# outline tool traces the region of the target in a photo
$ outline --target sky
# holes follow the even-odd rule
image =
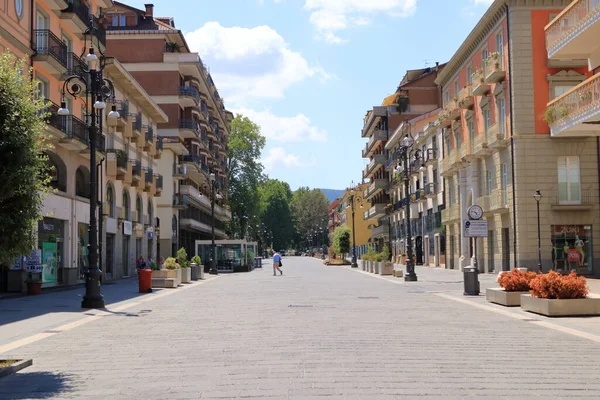
[[[360,134],[365,113],[395,91],[406,70],[421,68],[448,61],[493,0],[182,0],[153,0],[155,16],[173,16],[176,27],[182,30],[192,51],[197,51],[209,69],[227,109],[245,115],[259,125],[267,143],[261,159],[269,177],[287,181],[293,190],[299,187],[342,189],[360,181],[367,160],[361,158],[361,151],[367,142]],[[121,0],[127,4],[142,9],[147,1]]]

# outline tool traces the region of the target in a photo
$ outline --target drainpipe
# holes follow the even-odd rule
[[[30,0],[30,30],[29,28],[30,34],[30,47],[33,48],[33,42],[34,20],[35,0]],[[34,77],[33,72],[33,60],[34,52],[32,52],[29,58],[30,75],[30,79],[33,80]]]
[[[514,253],[513,258],[513,268],[517,268],[517,230],[516,207],[516,203],[515,160],[514,151],[515,147],[514,138],[514,126],[512,93],[513,77],[509,75],[509,88],[508,86],[510,102],[509,106],[511,118],[511,132],[510,143],[511,153],[510,151],[511,159],[511,168],[512,190],[513,194],[512,198],[513,218],[513,249]],[[507,25],[508,58],[509,71],[511,71],[511,50],[510,27],[509,5],[505,5]]]

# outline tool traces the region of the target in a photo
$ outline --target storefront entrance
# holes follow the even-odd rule
[[[593,256],[592,225],[551,225],[552,239],[552,268],[558,271],[567,272],[574,271],[579,274],[591,274],[593,270]]]
[[[42,253],[42,283],[51,285],[63,283],[63,277],[64,233],[64,227],[65,221],[51,218],[45,218],[38,223],[38,248]]]

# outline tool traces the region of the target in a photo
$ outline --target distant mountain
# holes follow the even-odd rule
[[[325,195],[328,199],[330,203],[334,201],[337,198],[341,196],[344,192],[344,190],[328,189],[320,189]]]

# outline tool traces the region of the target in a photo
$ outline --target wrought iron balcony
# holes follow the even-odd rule
[[[32,41],[33,41],[32,46],[35,53],[33,57],[34,62],[41,63],[53,74],[61,75],[67,71],[68,59],[68,53],[66,45],[62,41],[61,39],[48,29],[37,30],[33,30]]]

